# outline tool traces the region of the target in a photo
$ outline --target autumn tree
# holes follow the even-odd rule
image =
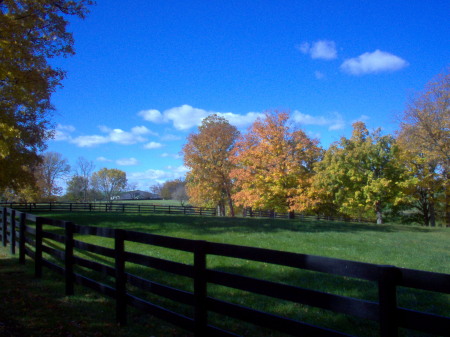
[[[50,119],[53,108],[50,101],[51,94],[60,86],[65,74],[64,70],[54,67],[48,60],[60,56],[68,56],[74,54],[72,34],[66,31],[69,16],[84,18],[87,13],[87,7],[94,2],[90,0],[39,0],[1,0],[0,5],[0,166],[0,190],[9,188],[15,190],[33,185],[35,177],[30,167],[38,166],[40,159],[38,153],[46,149],[45,141],[52,136]]]
[[[114,196],[116,196],[121,192],[123,192],[127,185],[127,180],[125,172],[118,169],[110,169],[104,168],[92,174],[92,184],[97,191],[99,191],[108,202],[112,202]]]
[[[409,101],[406,108],[401,116],[399,138],[404,150],[409,153],[410,158],[415,162],[419,162],[426,166],[427,174],[430,178],[423,186],[428,190],[429,196],[436,197],[440,189],[444,190],[445,218],[446,225],[450,225],[450,67],[444,73],[440,74],[426,84],[425,89]]]
[[[204,119],[199,127],[197,133],[193,133],[188,136],[186,145],[182,149],[184,157],[184,163],[190,170],[187,175],[186,179],[187,183],[186,185],[187,193],[191,202],[198,205],[214,207],[219,205],[223,214],[225,211],[225,203],[229,206],[230,215],[234,216],[234,208],[232,196],[233,183],[230,177],[230,173],[234,165],[230,160],[230,154],[232,150],[239,133],[236,127],[232,125],[223,117],[213,114]]]
[[[62,154],[55,152],[47,152],[42,155],[42,160],[35,172],[37,184],[39,188],[42,192],[42,197],[47,200],[50,200],[62,192],[62,188],[63,187],[59,186],[60,180],[67,177],[70,171],[70,166],[67,161]]]
[[[370,134],[363,122],[355,122],[353,126],[353,132],[350,139],[342,137],[340,141],[332,144],[325,153],[323,160],[316,165],[315,188],[321,191],[327,198],[332,200],[339,211],[344,214],[358,218],[376,216],[378,225],[383,222],[383,215],[385,207],[389,205],[396,205],[403,201],[401,183],[404,179],[404,170],[397,159],[398,148],[394,138],[390,135],[382,135],[379,129]]]
[[[315,202],[309,191],[314,173],[313,169],[314,163],[320,159],[322,152],[317,140],[310,139],[305,132],[299,129],[294,129],[290,126],[288,112],[266,112],[264,119],[257,119],[249,129],[247,133],[241,136],[236,143],[232,158],[232,163],[237,166],[231,171],[231,177],[235,182],[237,192],[232,196],[236,203],[241,206],[275,210],[279,212],[294,211],[302,211],[311,207]]]

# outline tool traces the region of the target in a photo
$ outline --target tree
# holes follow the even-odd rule
[[[378,224],[382,224],[384,208],[388,205],[397,205],[404,200],[400,183],[404,180],[404,170],[397,159],[398,148],[394,138],[390,135],[382,136],[380,129],[370,134],[363,122],[355,122],[353,126],[353,132],[350,139],[342,137],[340,141],[331,145],[325,153],[323,160],[316,165],[315,188],[325,194],[325,200],[332,200],[339,211],[344,214],[359,217],[376,216]]]
[[[184,180],[178,179],[173,179],[175,180],[170,180],[163,183],[161,188],[160,195],[164,200],[169,200],[174,199],[174,195],[176,191],[179,186],[184,186],[185,184]]]
[[[82,200],[85,202],[89,201],[88,200],[89,190],[92,171],[94,170],[95,166],[93,162],[88,160],[83,157],[79,157],[77,161],[76,175],[84,179],[77,179],[78,184],[79,183],[83,183],[82,190],[83,196]]]
[[[94,2],[90,0],[39,0],[1,0],[0,5],[0,132],[0,191],[7,188],[18,190],[34,185],[35,177],[29,167],[36,167],[40,161],[38,153],[46,148],[45,141],[52,136],[50,119],[53,108],[50,101],[51,94],[59,87],[65,75],[64,71],[51,65],[47,60],[59,56],[74,55],[72,34],[66,31],[69,16],[84,18],[87,13],[87,7]]]
[[[445,223],[450,226],[450,67],[447,70],[427,83],[424,90],[414,97],[410,99],[401,117],[399,138],[406,140],[415,140],[412,142],[407,142],[404,148],[415,157],[419,157],[430,165],[435,167],[434,173],[439,176],[438,179],[441,183],[440,187],[444,190],[445,216]],[[435,195],[438,187],[433,181],[434,186],[432,191]]]
[[[86,178],[82,176],[78,175],[74,175],[67,183],[67,186],[65,198],[70,201],[75,201],[77,202],[82,201],[86,201],[86,189],[85,191],[86,185]]]
[[[116,196],[126,188],[127,184],[126,172],[116,169],[110,169],[104,168],[92,174],[92,183],[95,189],[99,191],[105,197],[103,198],[109,202],[112,202],[114,197]]]
[[[69,174],[70,170],[70,166],[65,158],[63,158],[62,154],[55,152],[46,152],[42,157],[42,162],[38,167],[35,173],[38,186],[42,192],[43,199],[51,200],[55,196],[61,194],[62,188],[58,184],[58,180],[65,178]]]
[[[162,198],[161,194],[163,186],[161,183],[157,183],[155,184],[150,186],[149,188],[150,192]]]
[[[178,185],[175,190],[172,194],[172,199],[180,202],[181,206],[184,206],[185,203],[189,198],[186,191],[186,184],[187,183],[183,182],[179,184]]]
[[[311,207],[315,203],[314,199],[310,196],[309,191],[314,173],[313,166],[320,158],[322,152],[317,140],[312,140],[301,130],[292,129],[289,124],[289,114],[285,112],[266,112],[264,119],[257,119],[249,129],[247,133],[241,136],[236,143],[231,161],[237,166],[231,171],[231,178],[235,180],[237,192],[233,196],[236,204],[246,207],[269,209],[281,212],[292,211],[302,211]]]
[[[232,190],[233,186],[230,174],[233,165],[229,158],[235,142],[239,134],[237,128],[229,123],[226,119],[215,114],[213,114],[204,119],[199,127],[197,133],[193,133],[188,136],[187,142],[182,151],[184,156],[184,163],[190,170],[187,175],[187,182],[186,187],[189,198],[192,203],[204,206],[215,206],[220,205],[223,213],[226,204],[228,204],[231,216],[234,216],[234,209],[232,195]]]

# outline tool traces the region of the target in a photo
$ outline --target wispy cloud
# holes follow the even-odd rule
[[[302,44],[296,47],[304,54],[308,54],[313,59],[332,60],[337,58],[336,42],[327,40],[319,40],[312,43],[307,42],[303,42]]]
[[[113,160],[107,158],[102,156],[98,157],[97,156],[96,160],[102,162],[112,162]]]
[[[307,114],[305,114],[297,110],[295,110],[292,115],[293,121],[302,125],[327,126],[330,131],[343,129],[345,126],[345,122],[341,114],[334,112],[327,116],[314,116]]]
[[[125,158],[116,160],[116,164],[122,166],[134,166],[139,164],[139,162],[136,158],[132,157],[130,158]]]
[[[315,71],[314,74],[316,78],[316,79],[320,80],[325,78],[325,74],[319,71]]]
[[[399,70],[409,65],[407,61],[397,56],[390,53],[379,50],[375,50],[375,51],[371,53],[367,52],[357,57],[348,59],[343,62],[341,66],[341,70],[349,74],[354,75],[360,75],[384,72],[391,72]]]
[[[67,141],[71,139],[72,138],[71,133],[72,133],[76,130],[74,126],[70,125],[66,125],[58,124],[57,125],[55,129],[54,138],[52,138],[56,141]]]
[[[180,159],[183,157],[179,154],[171,154],[164,152],[166,153],[162,153],[160,156],[164,158],[171,157],[175,159]]]

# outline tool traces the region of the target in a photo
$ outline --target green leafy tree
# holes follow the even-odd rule
[[[223,213],[225,213],[225,204],[227,204],[230,210],[230,215],[234,217],[234,207],[232,197],[233,182],[230,176],[230,171],[234,166],[229,158],[235,142],[239,134],[237,128],[229,123],[226,119],[215,114],[213,114],[204,119],[199,127],[197,133],[193,133],[188,136],[187,142],[182,151],[184,156],[184,163],[190,170],[187,175],[186,179],[187,183],[186,187],[190,202],[194,204],[205,206],[216,207],[218,204]]]
[[[71,178],[67,183],[67,185],[66,194],[64,198],[69,201],[74,201],[76,202],[85,201],[86,195],[87,194],[85,189],[86,183],[86,178],[82,176],[76,175],[75,175],[71,177]]]
[[[110,169],[104,168],[92,174],[92,184],[95,190],[99,191],[103,196],[105,201],[111,202],[113,201],[113,197],[115,197],[126,189],[127,183],[126,172],[116,169]]]
[[[49,59],[60,56],[68,56],[74,54],[72,34],[66,31],[68,17],[73,16],[84,18],[87,13],[87,8],[93,1],[85,0],[1,0],[0,5],[0,166],[0,190],[7,189],[19,190],[33,185],[35,177],[30,167],[36,167],[40,161],[38,153],[46,148],[45,141],[52,136],[50,119],[53,107],[50,101],[51,94],[59,87],[65,75],[64,71],[51,65]]]
[[[394,138],[390,135],[381,136],[379,129],[370,134],[363,122],[357,122],[353,124],[354,131],[350,139],[343,137],[339,142],[332,144],[326,152],[322,161],[318,163],[316,167],[315,186],[316,190],[321,192],[325,200],[331,200],[341,213],[359,218],[376,216],[378,225],[383,222],[383,213],[386,206],[395,206],[404,201],[401,183],[405,179],[404,170],[397,159],[398,148]]]

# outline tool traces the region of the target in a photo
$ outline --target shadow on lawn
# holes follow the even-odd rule
[[[302,220],[247,218],[208,217],[173,215],[141,215],[119,214],[91,213],[85,214],[63,213],[65,214],[52,214],[51,216],[73,221],[78,224],[83,225],[95,225],[109,227],[120,227],[130,230],[150,232],[153,233],[166,232],[168,227],[172,229],[177,228],[190,231],[194,234],[217,234],[233,232],[240,233],[275,233],[281,231],[286,231],[310,233],[332,232],[339,233],[378,232],[392,233],[395,232],[421,232],[426,233],[432,231],[432,229],[415,226],[393,225],[381,225],[362,223],[349,223],[338,221],[312,220]]]

